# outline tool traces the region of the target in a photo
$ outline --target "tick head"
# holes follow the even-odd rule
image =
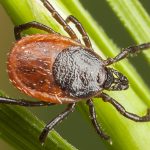
[[[111,68],[107,68],[107,78],[104,84],[104,89],[109,90],[113,90],[111,91],[117,90],[117,91],[121,90],[125,90],[128,89],[129,85],[129,83],[127,77],[126,77],[121,73],[116,70],[115,70]]]

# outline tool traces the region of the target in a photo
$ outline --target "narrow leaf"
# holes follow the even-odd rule
[[[137,43],[149,42],[150,40],[150,17],[149,15],[139,1],[140,0],[107,0],[108,3],[116,14],[120,20],[123,24],[124,26],[129,32],[133,38]],[[150,63],[150,52],[148,51],[143,51],[144,55],[147,61]]]
[[[110,105],[103,102],[99,99],[95,99],[95,105],[97,112],[97,118],[99,122],[102,122],[103,126],[108,133],[111,137],[114,145],[107,144],[108,149],[113,150],[111,149],[118,150],[129,150],[133,149],[140,150],[149,150],[150,144],[149,142],[150,134],[148,134],[150,130],[150,123],[136,123],[127,119],[122,116]],[[114,56],[118,53],[118,49],[107,36],[104,31],[100,28],[86,11],[82,7],[79,1],[69,0],[71,1],[51,1],[50,1],[56,9],[60,12],[63,17],[65,17],[69,14],[72,14],[78,18],[85,27],[92,40],[94,50],[98,53],[104,58],[104,56]],[[119,63],[114,67],[124,73],[129,78],[130,84],[130,89],[125,91],[117,92],[108,92],[113,97],[119,102],[129,111],[138,114],[144,115],[148,106],[150,103],[150,95],[149,90],[146,85],[141,78],[127,60]],[[14,0],[7,0],[6,2],[2,1],[3,6],[5,7],[9,14],[15,24],[18,24],[26,22],[35,20],[40,22],[44,24],[50,25],[54,29],[62,33],[62,28],[57,28],[58,26],[45,8],[41,4],[40,0],[24,0],[23,6],[21,7],[22,2],[18,0],[15,7],[12,4]],[[85,103],[80,103],[79,109],[83,111],[87,117],[88,111]],[[26,6],[29,11],[23,11]],[[16,7],[21,9],[18,11]]]

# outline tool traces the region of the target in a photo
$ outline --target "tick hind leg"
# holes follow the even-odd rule
[[[43,30],[49,33],[55,33],[56,35],[56,32],[54,30],[47,26],[35,21],[31,22],[30,22],[16,26],[14,28],[15,39],[17,40],[21,39],[21,32],[30,28],[34,28],[38,29]]]
[[[113,58],[109,58],[105,61],[105,65],[107,66],[119,61],[129,56],[129,54],[135,54],[141,52],[142,50],[146,50],[146,49],[150,48],[150,43],[144,43],[144,44],[133,46],[128,47],[123,49],[117,56]]]
[[[111,97],[105,93],[101,93],[99,97],[100,97],[106,102],[108,102],[112,104],[121,114],[127,118],[128,118],[136,122],[146,122],[150,121],[150,109],[148,109],[147,113],[144,117],[143,115],[142,117],[132,113],[126,111],[124,107]]]
[[[109,141],[110,145],[112,143],[110,137],[104,133],[101,129],[101,128],[96,119],[96,115],[95,110],[93,103],[91,99],[87,100],[87,105],[89,106],[90,118],[94,127],[98,134],[99,135],[101,135],[99,136],[105,140]]]
[[[56,104],[46,102],[38,101],[37,102],[35,101],[36,102],[33,101],[19,100],[14,99],[5,97],[0,97],[0,104],[5,104],[16,105],[28,107],[39,106],[47,106],[54,105]]]
[[[60,15],[54,8],[47,0],[42,0],[43,5],[47,8],[52,15],[55,20],[61,25],[62,25],[62,26],[67,33],[69,34],[71,38],[77,41],[78,41],[78,38],[74,31],[72,29]]]
[[[71,15],[67,17],[66,22],[69,23],[70,22],[74,23],[76,27],[82,36],[82,38],[86,46],[87,47],[92,49],[92,47],[89,37],[86,32],[83,26],[82,25],[74,16]]]
[[[44,143],[46,138],[48,134],[54,127],[56,125],[62,121],[64,119],[72,112],[74,111],[75,107],[76,104],[74,103],[70,104],[69,104],[66,110],[60,114],[46,125],[41,134],[39,138],[40,142],[43,144]]]

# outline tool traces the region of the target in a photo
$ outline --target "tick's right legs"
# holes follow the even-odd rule
[[[88,100],[87,101],[87,105],[89,106],[90,118],[95,129],[99,136],[105,140],[107,140],[111,145],[112,142],[109,136],[105,134],[102,130],[100,125],[98,123],[96,119],[96,115],[95,110],[93,103],[91,99],[90,99]]]
[[[98,97],[102,98],[104,100],[102,101],[108,102],[114,106],[120,113],[121,114],[125,117],[136,122],[150,122],[150,109],[147,110],[147,114],[143,116],[139,116],[135,114],[129,112],[125,110],[125,108],[115,100],[111,97],[105,93],[101,93]]]
[[[74,103],[70,104],[68,104],[68,106],[65,111],[60,114],[47,124],[43,130],[39,138],[39,139],[42,145],[44,143],[46,138],[48,134],[54,127],[56,125],[66,118],[70,113],[74,111],[76,104]]]
[[[56,104],[41,101],[36,101],[38,102],[34,101],[30,101],[22,100],[18,100],[10,98],[4,97],[0,97],[0,104],[5,104],[16,105],[28,107],[39,106],[47,106],[54,105]]]

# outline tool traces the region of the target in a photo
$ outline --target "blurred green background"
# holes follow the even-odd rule
[[[105,150],[104,146],[92,127],[88,124],[86,122],[83,118],[79,112],[75,111],[69,118],[55,128],[58,133],[72,144],[79,149],[84,150],[84,149],[89,150],[93,149],[96,150],[98,149]],[[112,40],[121,48],[131,45],[135,44],[128,32],[124,29],[122,25],[109,7],[106,1],[94,0],[79,0],[83,5],[90,13],[97,22],[101,25]],[[13,29],[13,25],[11,21],[0,4],[0,52],[1,50],[0,57],[0,88],[7,94],[11,97],[22,98],[27,99],[31,99],[31,98],[21,93],[10,84],[8,78],[6,71],[6,67],[7,55],[14,41]],[[55,106],[48,108],[29,108],[34,113],[40,118],[46,122],[53,118],[53,117],[64,109],[64,106]],[[148,66],[144,61],[143,55],[138,55],[140,56],[135,57],[130,60],[150,88],[150,79],[149,81],[150,74],[147,70]],[[13,148],[8,145],[4,141],[0,140],[0,150],[12,150]],[[140,0],[140,1],[148,12],[150,13],[150,0]]]

